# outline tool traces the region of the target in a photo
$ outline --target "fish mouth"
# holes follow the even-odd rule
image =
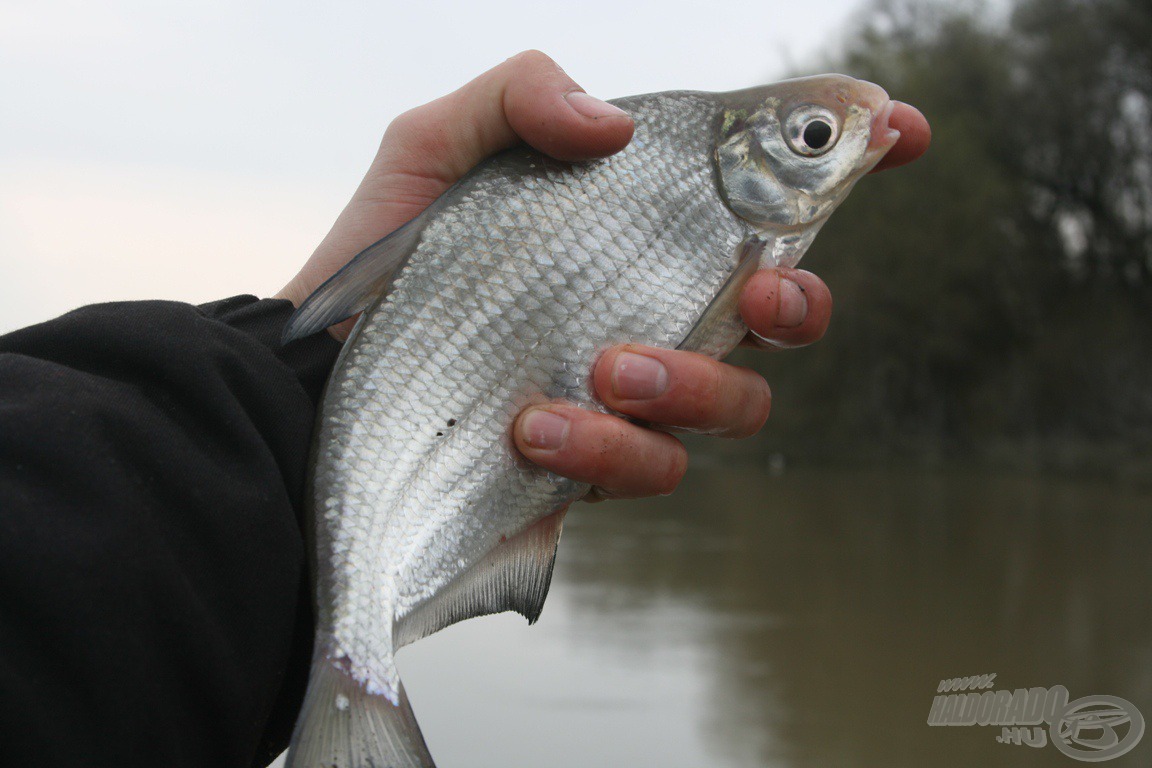
[[[900,131],[893,128],[889,125],[889,120],[895,106],[895,102],[886,99],[883,104],[875,113],[870,130],[870,137],[866,152],[874,162],[878,162],[897,142],[900,137]]]

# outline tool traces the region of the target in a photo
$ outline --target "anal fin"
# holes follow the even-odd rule
[[[465,619],[510,610],[520,613],[532,624],[538,619],[549,589],[559,539],[562,529],[566,507],[537,522],[521,533],[496,546],[474,566],[402,619],[396,627],[394,643],[396,649]]]

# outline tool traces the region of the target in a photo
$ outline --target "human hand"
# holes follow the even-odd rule
[[[531,50],[515,56],[448,95],[399,116],[387,129],[376,157],[353,198],[303,269],[278,295],[298,306],[310,293],[358,252],[416,216],[474,166],[498,151],[522,142],[561,160],[582,160],[612,155],[631,140],[633,124],[625,112],[587,95],[546,55]],[[614,411],[646,422],[727,437],[746,437],[758,431],[768,416],[772,396],[766,382],[755,372],[688,352],[624,345],[607,350],[595,365],[594,384],[597,395]],[[527,458],[547,469],[594,486],[589,500],[670,493],[688,465],[685,448],[674,436],[617,417],[558,402],[526,409],[513,426],[514,443]],[[748,282],[740,299],[740,311],[751,332],[745,343],[767,349],[804,346],[823,337],[831,315],[831,296],[823,281],[802,269],[759,270]],[[902,135],[875,171],[912,161],[926,150],[930,136],[927,122],[913,107],[897,103],[888,123]],[[332,329],[337,338],[347,337],[351,320]]]

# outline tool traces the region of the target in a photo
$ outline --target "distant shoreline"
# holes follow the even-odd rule
[[[1031,474],[1107,479],[1139,486],[1152,486],[1152,447],[1134,447],[1127,444],[1068,439],[986,440],[975,445],[959,446],[928,440],[896,446],[844,443],[833,445],[784,447],[765,437],[754,444],[735,442],[721,444],[689,436],[685,440],[690,444],[693,468],[701,470],[719,466],[763,467],[772,474],[779,474],[792,467],[881,468],[899,467],[930,470],[936,469],[1017,472]]]

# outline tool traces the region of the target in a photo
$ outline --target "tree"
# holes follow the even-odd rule
[[[895,97],[920,106],[934,126],[934,143],[927,157],[908,169],[868,179],[825,228],[806,261],[832,285],[838,311],[828,338],[816,350],[764,364],[780,397],[766,449],[823,456],[865,452],[882,455],[1030,457],[1040,463],[1112,465],[1134,451],[1152,452],[1152,239],[1152,6],[1132,0],[1019,0],[1009,19],[995,21],[977,5],[953,6],[910,0],[880,0],[862,15],[849,44],[829,67],[880,83]]]

